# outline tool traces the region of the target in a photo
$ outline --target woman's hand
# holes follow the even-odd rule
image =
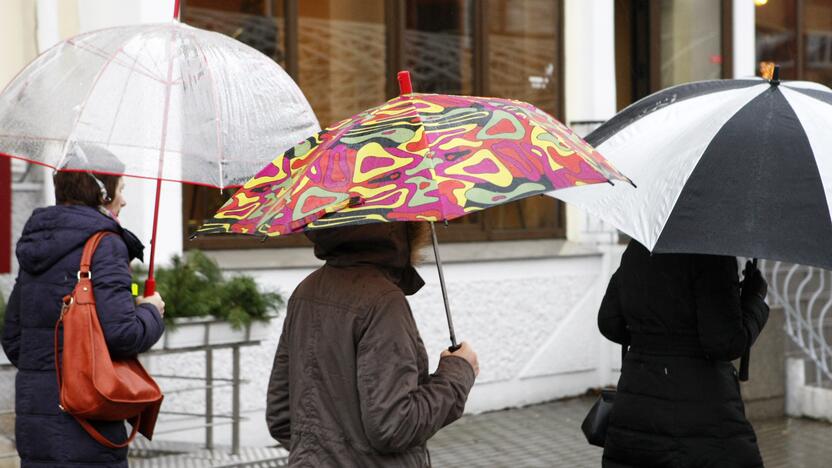
[[[743,273],[744,277],[741,283],[741,293],[744,298],[751,295],[756,295],[763,300],[765,300],[767,293],[767,283],[759,269],[751,261],[747,261]]]
[[[157,310],[162,317],[164,316],[164,312],[165,304],[161,296],[158,292],[155,292],[152,296],[138,297],[137,300],[138,304],[148,303],[153,305]]]

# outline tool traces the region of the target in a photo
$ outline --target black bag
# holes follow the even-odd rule
[[[609,420],[616,394],[616,390],[606,389],[601,391],[601,394],[586,416],[581,426],[582,431],[586,437],[589,444],[600,447],[604,447]]]
[[[587,439],[588,443],[600,447],[604,447],[606,438],[608,424],[616,395],[616,390],[609,389],[601,390],[601,395],[589,411],[581,426],[582,431]],[[622,367],[627,350],[627,346],[622,346]]]

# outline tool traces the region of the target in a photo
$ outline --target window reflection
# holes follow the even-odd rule
[[[557,93],[555,87],[559,82],[561,71],[557,68],[559,44],[559,6],[550,0],[490,0],[488,6],[488,43],[489,65],[488,71],[489,95],[520,100],[532,103],[554,115],[558,113]]]
[[[827,0],[805,0],[805,21],[804,25],[805,49],[805,66],[804,79],[821,83],[832,87],[832,4]]]
[[[218,32],[234,38],[258,50],[278,62],[281,66],[285,67],[285,47],[284,14],[283,3],[266,0],[219,1],[215,0],[188,0],[183,13],[183,22],[195,27]]]
[[[660,87],[663,88],[686,82],[722,78],[722,20],[721,16],[722,4],[721,0],[661,0],[661,34]]]
[[[411,73],[415,92],[473,95],[473,56],[472,49],[473,27],[473,0],[405,0],[405,28],[403,38],[404,65]]]
[[[764,5],[755,7],[756,37],[756,53],[758,62],[773,62],[781,67],[780,77],[784,79],[797,79],[796,59],[797,53],[796,31],[796,0],[771,0]]]
[[[299,84],[323,128],[363,110],[385,102],[386,66],[384,0],[317,0],[299,2],[298,36]]]

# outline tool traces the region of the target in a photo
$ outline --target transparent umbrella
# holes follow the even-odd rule
[[[298,86],[278,64],[256,50],[222,34],[202,30],[173,21],[169,23],[116,27],[78,35],[50,48],[22,70],[0,95],[0,153],[59,170],[107,173],[158,180],[152,239],[155,246],[160,184],[164,180],[222,188],[239,185],[283,151],[320,130],[315,116]],[[152,292],[155,249],[151,250],[147,295]],[[114,165],[112,158],[99,155],[115,154],[119,163]]]

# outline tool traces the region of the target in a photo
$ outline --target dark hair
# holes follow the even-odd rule
[[[110,202],[115,194],[120,176],[109,175],[91,174],[87,172],[79,172],[59,171],[54,176],[55,194],[56,204],[77,204],[95,207]],[[103,199],[99,185],[96,183],[95,178],[101,181],[106,189],[108,195],[108,199]]]
[[[86,171],[93,163],[96,169],[115,174],[123,173],[125,166],[113,153],[102,147],[91,145],[78,145],[69,151],[54,176],[56,204],[78,204],[96,207],[110,202],[116,193],[120,175],[93,174]],[[106,197],[102,196],[102,191],[96,179],[101,182],[106,190]]]

